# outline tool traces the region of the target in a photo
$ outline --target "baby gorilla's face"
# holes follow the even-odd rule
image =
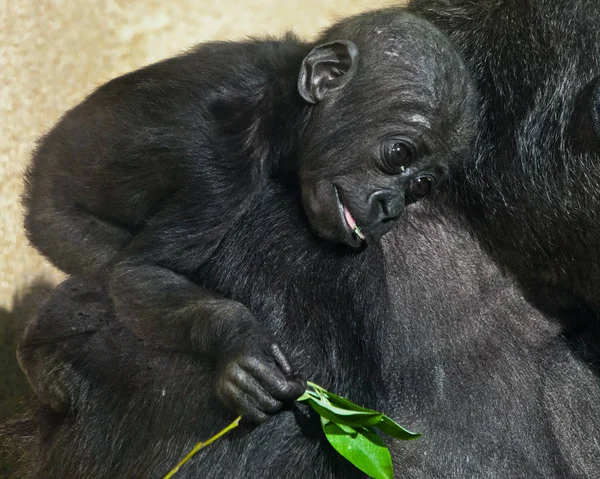
[[[391,230],[407,205],[427,196],[446,176],[445,164],[423,164],[419,160],[419,148],[405,136],[393,135],[384,138],[369,151],[355,150],[353,157],[344,155],[344,159],[362,159],[361,163],[349,162],[343,170],[332,175],[326,173],[325,169],[317,169],[322,174],[316,173],[313,177],[314,170],[304,170],[308,173],[302,177],[302,192],[303,204],[310,223],[315,233],[324,239],[345,244],[352,247],[360,247],[368,240],[376,240]],[[341,158],[337,164],[341,167],[345,162]]]
[[[303,148],[300,171],[303,205],[312,229],[322,238],[356,248],[371,240],[376,240],[392,229],[406,206],[427,196],[444,182],[450,165],[464,160],[469,155],[474,122],[475,100],[474,90],[464,64],[439,33],[423,43],[414,42],[414,35],[407,40],[386,37],[384,45],[355,47],[360,53],[360,63],[356,54],[354,68],[345,68],[352,77],[345,84],[326,95],[312,108],[312,122]],[[332,78],[341,78],[339,71],[332,73]]]

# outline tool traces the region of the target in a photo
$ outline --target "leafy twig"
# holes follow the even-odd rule
[[[337,452],[362,471],[375,479],[390,479],[394,477],[392,460],[388,449],[376,429],[399,440],[414,440],[422,435],[411,432],[402,427],[383,413],[358,406],[347,399],[336,395],[311,382],[307,382],[308,388],[298,400],[308,403],[321,417],[322,429],[329,442]],[[187,461],[202,448],[210,444],[237,426],[242,418],[238,417],[235,421],[206,441],[198,443],[190,453],[186,455],[164,479],[171,479]]]
[[[306,401],[321,417],[322,428],[329,442],[336,451],[363,472],[376,479],[390,479],[394,477],[392,460],[388,448],[378,434],[377,429],[397,439],[404,440],[410,440],[417,439],[421,435],[407,430],[382,413],[361,407],[342,397],[338,396],[311,382],[307,382],[308,388],[298,401]]]

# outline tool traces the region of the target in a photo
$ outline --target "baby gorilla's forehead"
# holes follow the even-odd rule
[[[321,128],[316,135],[348,151],[362,151],[369,147],[377,152],[382,139],[392,137],[410,138],[414,144],[423,145],[422,150],[432,152],[440,150],[462,149],[468,142],[474,122],[476,98],[474,85],[462,58],[445,35],[427,21],[413,16],[402,10],[386,10],[382,12],[369,13],[346,20],[330,29],[318,42],[333,42],[336,38],[351,42],[357,47],[356,68],[351,79],[332,96],[331,100],[318,112]]]
[[[400,111],[405,113],[404,118],[412,122],[429,126],[440,113],[450,122],[467,113],[474,94],[474,90],[468,71],[459,55],[448,45],[440,41],[432,42],[421,42],[410,36],[409,38],[387,37],[379,41],[373,40],[370,45],[363,45],[356,80],[349,90],[360,91],[364,102],[369,102],[368,110],[380,109],[383,116]],[[452,112],[447,117],[444,112]]]
[[[352,111],[355,117],[362,118],[368,116],[373,119],[377,118],[383,122],[395,123],[400,119],[426,127],[431,127],[445,110],[459,107],[464,102],[460,101],[469,93],[457,86],[461,81],[452,76],[447,75],[443,69],[436,65],[413,62],[405,50],[404,53],[397,52],[398,57],[387,58],[385,52],[380,53],[382,60],[371,67],[367,65],[361,65],[355,79],[340,96],[339,107],[348,112]],[[399,60],[401,54],[403,59]]]
[[[462,67],[463,63],[460,57],[445,40],[441,41],[437,38],[433,41],[408,35],[396,36],[386,36],[382,33],[380,37],[376,33],[359,48],[360,55],[359,74],[369,76],[371,71],[375,79],[388,80],[399,77],[409,81],[433,83],[439,81],[440,77],[452,76],[467,77],[468,73],[466,69]]]

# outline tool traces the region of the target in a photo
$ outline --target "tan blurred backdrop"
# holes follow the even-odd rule
[[[61,276],[29,247],[22,231],[19,199],[22,187],[22,175],[36,140],[41,134],[51,127],[63,112],[81,100],[93,88],[115,76],[176,53],[199,42],[214,39],[235,39],[263,33],[274,34],[291,29],[308,39],[337,18],[365,10],[402,2],[386,0],[70,0],[0,0],[0,308],[11,310],[15,293],[41,277],[54,282]]]

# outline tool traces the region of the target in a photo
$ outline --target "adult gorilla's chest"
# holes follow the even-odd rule
[[[409,209],[406,221],[384,238],[383,245],[393,318],[388,324],[384,372],[390,392],[384,406],[410,428],[424,434],[417,442],[394,444],[394,456],[398,471],[404,471],[403,477],[558,477],[577,475],[594,476],[600,463],[600,449],[597,442],[600,432],[600,383],[591,366],[581,359],[580,348],[597,348],[598,343],[588,338],[563,338],[559,324],[530,305],[510,279],[504,276],[465,229],[416,205]]]

